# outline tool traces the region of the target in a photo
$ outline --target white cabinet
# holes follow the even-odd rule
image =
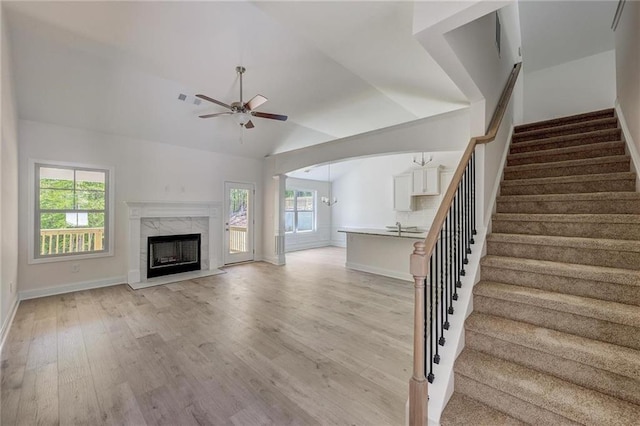
[[[434,167],[426,167],[413,170],[412,175],[413,182],[412,183],[412,190],[411,195],[417,196],[420,195],[436,195],[440,194],[440,166]]]
[[[411,197],[413,189],[413,176],[410,172],[405,174],[397,175],[393,177],[394,181],[393,189],[394,211],[412,211],[412,197]]]

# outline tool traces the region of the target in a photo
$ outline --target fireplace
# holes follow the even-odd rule
[[[147,264],[147,278],[155,277],[197,270],[201,270],[201,234],[187,234],[183,235],[176,235],[156,236],[148,237]]]

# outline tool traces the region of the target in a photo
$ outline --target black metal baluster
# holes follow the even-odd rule
[[[463,238],[465,254],[465,264],[468,264],[469,243],[469,239],[470,231],[467,220],[468,218],[467,203],[469,190],[468,185],[469,167],[468,163],[463,177],[463,183],[464,190],[462,202],[463,214]]]
[[[439,273],[439,265],[440,261],[439,256],[439,249],[440,241],[438,241],[434,248],[435,262],[434,260],[435,272],[433,276],[432,284],[434,295],[435,304],[434,317],[434,341],[435,351],[432,352],[433,356],[433,361],[435,364],[439,364],[440,360],[438,344],[437,345],[438,339],[439,328],[438,313],[439,297],[437,289]]]
[[[455,216],[453,207],[454,206],[450,207],[448,216],[449,218],[448,237],[449,243],[448,260],[449,258],[448,267],[448,290],[447,294],[448,300],[448,314],[452,316],[454,312],[453,303],[453,296],[454,278],[453,274],[454,254],[454,247],[455,241],[453,233],[451,232],[454,225],[455,220]]]
[[[443,228],[440,232],[440,291],[439,298],[441,299],[440,304],[440,336],[438,342],[440,346],[444,346],[445,342],[444,333],[444,326],[445,310],[444,303],[445,301],[443,297],[444,293],[444,278],[445,262],[444,241]]]
[[[460,258],[460,247],[458,235],[457,230],[459,219],[459,209],[457,200],[458,198],[458,194],[456,191],[456,195],[452,204],[454,211],[455,223],[452,232],[454,240],[454,255],[453,274],[454,282],[453,289],[453,293],[452,300],[458,300],[457,288],[459,287],[460,283],[459,267],[460,263],[459,256]]]
[[[472,173],[471,171],[472,181],[471,190],[471,194],[472,212],[471,210],[472,218],[472,236],[475,235],[477,234],[476,227],[476,222],[475,199],[475,175],[476,171],[475,164],[475,152],[473,152],[471,158],[471,167]],[[474,244],[475,242],[473,236],[470,243]]]
[[[472,235],[472,225],[471,202],[471,162],[470,160],[467,167],[468,171],[467,175],[468,175],[466,184],[468,189],[466,200],[466,207],[467,211],[466,220],[468,232],[468,253],[471,254],[472,252],[471,246],[473,238]]]
[[[434,259],[432,254],[430,258],[429,281],[429,287],[428,292],[430,296],[429,305],[429,327],[425,330],[429,330],[428,333],[429,351],[428,349],[429,358],[429,365],[427,379],[429,383],[433,383],[434,377],[433,371],[433,367],[434,339],[433,327],[434,323],[433,318],[433,292],[434,294],[433,287]],[[424,292],[427,294],[427,291]]]
[[[463,228],[463,217],[462,198],[463,194],[461,190],[458,198],[459,220],[457,233],[458,231],[459,249],[460,253],[459,260],[459,275],[460,277],[465,275],[464,262],[464,255],[463,232],[462,234]],[[461,287],[461,280],[459,277],[459,287]]]
[[[448,235],[448,231],[450,224],[450,216],[448,212],[445,220],[445,224],[443,229],[445,230],[444,235],[445,240],[444,249],[444,255],[445,259],[444,266],[445,266],[444,273],[444,281],[443,285],[444,289],[443,294],[444,318],[443,329],[448,330],[450,325],[448,317],[449,313],[449,299],[448,295],[449,291],[449,282],[450,274],[448,273],[449,265],[449,257],[450,241]]]

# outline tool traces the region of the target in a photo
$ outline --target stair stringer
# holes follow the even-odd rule
[[[434,367],[435,381],[428,386],[429,399],[428,404],[428,417],[429,425],[439,425],[441,415],[454,391],[454,365],[457,358],[465,347],[465,331],[464,324],[467,318],[473,311],[473,288],[480,280],[480,261],[486,254],[486,236],[490,233],[492,216],[496,209],[496,202],[502,180],[514,130],[514,126],[510,125],[506,138],[506,141],[497,170],[497,177],[487,202],[477,206],[477,217],[483,217],[484,223],[477,229],[476,242],[472,247],[472,253],[469,257],[469,263],[465,267],[466,275],[461,278],[462,287],[458,290],[459,298],[454,305],[455,312],[461,312],[465,314],[450,316],[450,328],[445,335],[447,342],[445,346],[440,348],[441,363]],[[484,181],[476,188],[476,196],[484,195]],[[480,215],[478,210],[483,210],[484,215]],[[480,168],[477,168],[477,173],[481,172]]]
[[[441,359],[440,364],[434,366],[435,381],[428,385],[428,417],[429,425],[439,425],[441,414],[452,395],[454,390],[454,374],[453,369],[455,361],[464,348],[464,326],[466,318],[473,312],[473,287],[480,281],[480,260],[486,255],[486,229],[477,229],[476,242],[472,247],[472,252],[468,258],[469,262],[465,267],[466,275],[461,278],[461,287],[458,291],[459,298],[454,304],[455,314],[449,316],[450,328],[444,334],[446,345],[438,348]]]

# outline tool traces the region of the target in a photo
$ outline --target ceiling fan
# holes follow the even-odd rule
[[[255,128],[250,117],[256,117],[286,121],[288,117],[283,115],[253,111],[268,100],[267,98],[259,94],[255,96],[246,103],[243,102],[243,75],[246,70],[243,66],[237,66],[236,69],[240,79],[240,101],[231,103],[230,105],[202,94],[197,94],[196,97],[208,101],[231,110],[227,112],[206,114],[198,116],[201,118],[210,118],[225,115],[235,115],[236,120],[240,125],[247,129]]]

